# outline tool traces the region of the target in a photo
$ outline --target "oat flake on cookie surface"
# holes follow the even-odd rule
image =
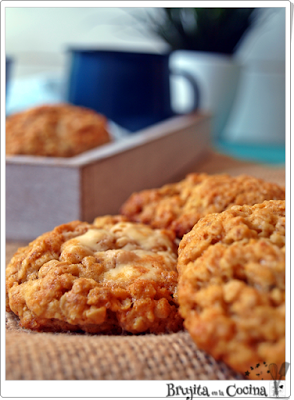
[[[20,325],[25,328],[42,331],[84,331],[92,333],[120,333],[124,332],[137,333],[154,333],[175,332],[182,329],[182,319],[178,312],[178,305],[174,297],[178,276],[176,268],[177,254],[173,234],[163,230],[156,230],[144,225],[132,223],[122,216],[107,216],[98,218],[92,224],[76,221],[56,227],[53,231],[43,234],[25,247],[19,249],[12,259],[6,270],[7,310],[15,313],[20,319]]]
[[[184,319],[184,324],[199,348],[208,352],[217,360],[222,360],[235,370],[244,374],[250,379],[273,379],[268,372],[269,364],[273,363],[280,367],[285,360],[285,201],[273,200],[250,206],[234,206],[228,210],[218,214],[211,214],[201,219],[188,234],[184,236],[179,246],[178,270],[179,274],[179,294],[180,312]],[[260,372],[257,374],[256,365]]]

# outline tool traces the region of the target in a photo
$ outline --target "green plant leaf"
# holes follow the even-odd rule
[[[184,49],[229,54],[233,54],[242,38],[247,31],[252,25],[257,20],[253,18],[256,8],[162,8],[157,10],[157,18],[149,15],[146,21],[147,27],[154,33],[160,37],[170,45],[172,50]]]

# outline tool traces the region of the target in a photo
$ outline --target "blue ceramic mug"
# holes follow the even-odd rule
[[[169,54],[159,54],[124,51],[70,49],[70,66],[67,96],[66,100],[70,103],[94,109],[116,123],[132,132],[139,130],[175,115],[171,105],[170,82],[170,73],[184,75],[191,83],[194,93],[194,101],[193,110],[197,109],[199,102],[199,90],[194,78],[184,72],[176,71],[171,72],[169,68]]]

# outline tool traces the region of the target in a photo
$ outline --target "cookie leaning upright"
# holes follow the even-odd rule
[[[235,177],[226,174],[216,175],[210,175],[203,173],[195,173],[187,175],[185,179],[179,182],[166,185],[158,189],[145,190],[131,195],[121,208],[121,213],[133,221],[149,224],[155,228],[165,228],[173,230],[180,239],[185,234],[190,231],[199,219],[210,213],[222,212],[233,205],[241,205],[245,204],[252,205],[263,202],[265,200],[285,200],[285,190],[276,184],[270,183],[250,176],[242,175]]]
[[[274,363],[280,368],[285,359],[285,201],[276,200],[250,206],[234,206],[228,210],[218,214],[211,214],[201,219],[189,233],[185,235],[180,243],[178,264],[179,278],[178,292],[180,307],[180,312],[184,319],[184,324],[199,348],[205,350],[217,359],[221,359],[234,369],[244,374],[248,371],[250,379],[272,379],[266,368],[261,375],[255,376],[250,367]]]
[[[133,333],[147,332],[152,333],[173,332],[182,329],[182,319],[178,312],[178,304],[173,298],[178,276],[176,268],[177,258],[177,251],[172,233],[161,230],[155,230],[147,226],[128,222],[126,218],[121,216],[108,216],[95,219],[93,224],[76,221],[56,227],[53,231],[44,234],[25,247],[19,249],[7,267],[6,274],[7,309],[19,316],[21,326],[34,330],[57,331],[76,331],[118,333],[126,331]]]
[[[92,110],[86,108],[65,104],[59,105],[48,105],[36,107],[7,117],[6,124],[6,155],[32,155],[54,157],[70,157],[112,141],[107,130],[107,121],[105,117]]]

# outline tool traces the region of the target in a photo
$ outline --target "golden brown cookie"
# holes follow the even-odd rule
[[[173,297],[177,282],[177,250],[173,242],[174,238],[170,232],[162,230],[155,230],[148,226],[127,222],[125,218],[120,216],[110,216],[95,219],[94,225],[76,221],[56,227],[53,231],[43,234],[27,246],[18,250],[7,267],[6,274],[7,308],[19,316],[21,326],[29,329],[51,331],[76,331],[118,333],[124,332],[139,333],[143,332],[158,333],[179,331],[182,327],[182,319],[178,312],[178,304]]]
[[[180,243],[178,264],[179,278],[178,296],[180,305],[180,312],[184,319],[184,324],[199,348],[205,350],[218,360],[222,360],[237,371],[247,375],[249,379],[272,379],[268,369],[269,364],[276,363],[279,369],[285,358],[285,201],[267,201],[253,206],[234,206],[228,210],[218,214],[211,214],[201,219],[189,233],[185,235]]]
[[[110,142],[111,139],[106,126],[107,122],[106,118],[92,110],[67,104],[62,104],[58,105],[46,105],[37,107],[9,116],[6,121],[6,155],[31,155],[61,157],[70,157],[104,144]]]
[[[241,205],[246,204],[251,205],[262,202],[265,200],[285,200],[285,190],[277,185],[252,177],[243,175],[235,177],[232,177],[226,174],[220,175],[195,174],[190,174],[183,180],[177,183],[166,185],[158,189],[145,190],[141,192],[135,193],[125,202],[119,211],[133,221],[149,224],[155,228],[159,228],[172,229],[176,234],[178,238],[182,238],[183,235],[191,230],[195,223],[201,218],[210,213],[222,212],[233,205]]]

